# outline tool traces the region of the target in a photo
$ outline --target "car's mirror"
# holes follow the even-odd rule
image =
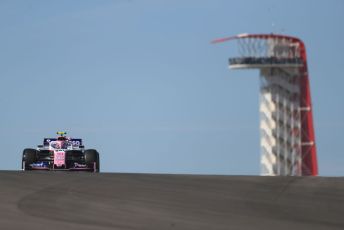
[[[38,148],[43,148],[43,145],[37,145]]]

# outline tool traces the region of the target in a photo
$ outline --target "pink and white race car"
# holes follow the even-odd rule
[[[94,149],[87,149],[85,150],[82,144],[82,139],[76,138],[70,138],[65,136],[67,132],[56,132],[59,136],[56,138],[44,138],[43,145],[38,145],[37,149],[33,149],[29,148],[24,149],[22,159],[22,170],[59,170],[80,171],[84,171],[99,172],[100,165],[99,162],[99,153]]]

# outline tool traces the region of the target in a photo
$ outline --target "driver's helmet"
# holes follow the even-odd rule
[[[67,137],[63,136],[61,136],[56,139],[59,141],[67,141],[68,140]]]

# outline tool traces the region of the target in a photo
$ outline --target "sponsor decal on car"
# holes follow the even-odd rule
[[[30,165],[32,168],[48,168],[49,166],[50,165],[46,162],[36,162],[38,163],[34,163]]]
[[[75,169],[76,168],[86,168],[89,167],[85,164],[80,164],[76,162],[74,164]]]
[[[60,167],[65,164],[65,152],[63,151],[55,151],[54,154],[54,164],[59,167]]]

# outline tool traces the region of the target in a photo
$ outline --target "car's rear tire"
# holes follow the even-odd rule
[[[25,170],[30,169],[30,164],[35,163],[37,160],[37,150],[33,149],[24,149],[22,157],[22,169]]]
[[[86,149],[84,153],[85,163],[89,165],[96,163],[96,166],[95,171],[98,172],[99,172],[100,166],[99,153],[94,149],[88,149],[87,151]]]

